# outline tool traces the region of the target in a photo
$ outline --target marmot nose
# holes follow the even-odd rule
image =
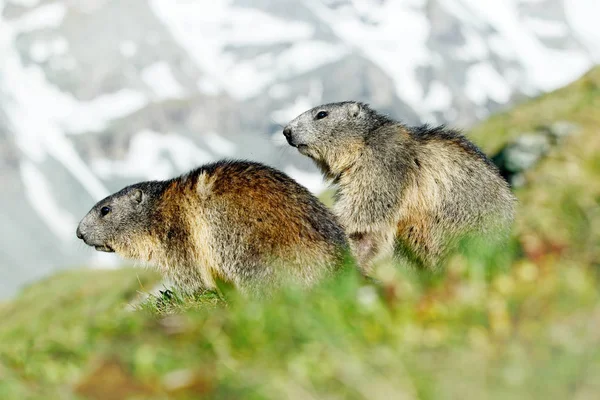
[[[288,143],[291,139],[292,131],[289,127],[285,127],[283,131],[283,134],[288,141]]]
[[[82,234],[79,226],[78,225],[76,232],[76,234],[79,239],[83,239],[83,235]]]

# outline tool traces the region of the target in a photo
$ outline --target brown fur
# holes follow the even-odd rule
[[[183,289],[193,291],[203,288],[215,289],[217,280],[228,282],[246,292],[262,292],[288,283],[309,286],[332,274],[343,262],[347,245],[345,234],[333,215],[309,192],[283,173],[257,163],[228,161],[207,165],[173,180],[162,182],[150,182],[133,185],[98,203],[82,221],[78,232],[89,245],[107,247],[126,257],[155,265]],[[115,234],[102,226],[104,217],[98,218],[98,211],[104,206],[120,203],[133,190],[141,190],[146,198],[140,205],[145,211],[140,215],[134,215],[136,204],[120,206],[133,208],[126,214],[133,220],[141,220],[137,227]]]

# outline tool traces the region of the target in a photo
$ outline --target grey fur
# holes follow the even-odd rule
[[[469,234],[483,235],[490,238],[507,233],[513,219],[515,199],[507,184],[491,161],[477,147],[458,132],[442,127],[409,127],[378,113],[365,104],[357,102],[342,102],[321,105],[305,112],[294,119],[283,130],[290,145],[298,148],[301,153],[313,159],[324,175],[336,185],[334,211],[350,238],[354,253],[365,272],[369,272],[373,261],[390,254],[410,259],[419,266],[432,269],[438,267],[460,239]]]

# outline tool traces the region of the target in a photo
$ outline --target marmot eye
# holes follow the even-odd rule
[[[324,111],[319,111],[321,112],[318,112],[315,118],[315,119],[320,120],[318,119],[322,119],[328,116],[328,112]]]
[[[111,210],[111,208],[107,206],[103,207],[102,207],[100,211],[101,215],[104,216],[108,214]]]

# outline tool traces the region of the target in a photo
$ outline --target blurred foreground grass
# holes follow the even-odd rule
[[[80,270],[59,274],[25,289],[14,301],[0,305],[0,399],[89,398],[93,399],[156,398],[309,399],[313,398],[432,399],[533,399],[596,399],[600,388],[600,108],[600,69],[596,69],[573,85],[498,115],[473,130],[472,136],[488,153],[497,150],[506,140],[538,125],[565,119],[582,127],[578,135],[569,138],[527,176],[527,185],[516,192],[521,202],[513,237],[507,246],[488,255],[474,249],[453,258],[443,276],[420,275],[397,266],[381,265],[381,286],[369,285],[350,272],[306,294],[290,290],[267,302],[232,297],[226,304],[213,295],[165,300],[160,310],[154,297],[135,307],[129,306],[160,281],[152,272],[128,269],[109,271]]]

